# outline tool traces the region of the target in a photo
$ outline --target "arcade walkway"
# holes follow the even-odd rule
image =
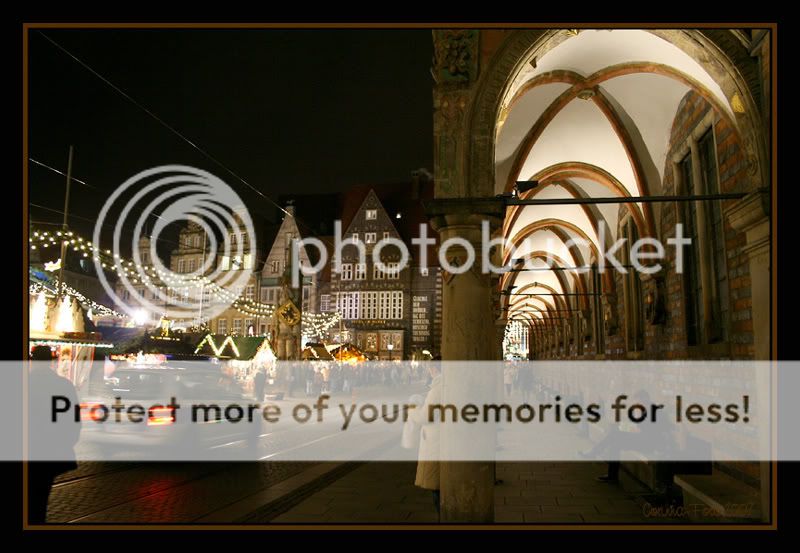
[[[502,463],[497,466],[497,476],[504,481],[495,487],[495,523],[673,523],[681,520],[648,516],[647,508],[619,486],[598,482],[594,478],[603,472],[603,465],[596,463]],[[438,518],[429,493],[414,486],[415,464],[388,462],[364,464],[270,521],[274,524],[281,523],[436,523]]]

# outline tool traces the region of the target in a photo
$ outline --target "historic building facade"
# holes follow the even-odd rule
[[[427,223],[413,211],[419,208],[419,196],[406,187],[400,194],[392,195],[396,188],[386,193],[392,208],[385,207],[374,188],[353,188],[346,201],[342,238],[341,271],[331,270],[330,293],[331,299],[324,302],[330,308],[333,304],[342,316],[342,323],[338,330],[332,329],[339,340],[352,342],[365,352],[380,359],[408,359],[413,354],[421,354],[425,350],[431,355],[438,351],[440,336],[437,317],[440,312],[440,275],[435,256],[428,256],[428,266],[422,266],[410,240],[418,230],[414,226]],[[409,249],[409,258],[403,267],[400,247],[391,244],[389,240],[401,241]],[[374,252],[377,247],[383,268],[374,262]],[[363,245],[365,257],[361,260],[356,243]],[[411,186],[420,187],[419,181],[415,181]]]

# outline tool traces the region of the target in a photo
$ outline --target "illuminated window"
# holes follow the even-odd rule
[[[240,318],[234,318],[232,324],[232,334],[235,335],[241,335],[242,333],[242,319]]]
[[[369,209],[367,210],[366,211],[366,220],[375,220],[377,217],[377,210],[373,209]]]
[[[359,263],[355,265],[355,280],[366,280],[366,263]]]
[[[367,232],[369,233],[365,233],[365,240],[366,244],[375,244],[376,242],[376,233],[372,232]]]
[[[217,334],[227,334],[227,319],[221,318],[217,320]]]
[[[341,264],[341,280],[352,280],[353,276],[353,265],[349,263]]]

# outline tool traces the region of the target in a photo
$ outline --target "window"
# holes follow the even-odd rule
[[[244,325],[245,333],[250,336],[250,330],[252,327],[254,331],[254,319],[250,318],[246,318],[244,321]]]
[[[362,318],[367,319],[378,319],[378,292],[364,292],[363,295]]]
[[[683,233],[691,242],[684,250],[683,268],[684,292],[686,303],[686,315],[685,319],[688,345],[693,346],[701,343],[701,324],[703,317],[703,304],[699,262],[700,258],[699,249],[699,241],[697,229],[697,202],[683,202]],[[692,194],[692,164],[691,153],[684,158],[680,165],[680,172],[686,193]]]
[[[391,292],[383,291],[379,293],[379,318],[384,319],[389,319],[391,314]]]
[[[221,270],[225,271],[230,270],[231,263],[230,262],[230,256],[225,255],[227,256],[222,256],[221,263]]]
[[[353,232],[352,237],[353,242],[358,243],[359,241],[359,235],[358,233],[354,233]]]
[[[252,270],[253,268],[253,255],[249,253],[244,255],[243,264],[243,268],[248,270]]]
[[[270,304],[274,304],[275,301],[276,291],[274,288],[266,288],[262,290],[261,298],[262,296],[262,302]]]
[[[243,247],[247,247],[249,242],[248,234],[245,232],[243,233],[241,233],[241,243]]]
[[[340,298],[340,310],[342,314],[342,318],[347,320],[360,319],[360,297],[360,293],[356,292],[350,292],[348,293],[343,293],[339,294]]]
[[[633,352],[642,350],[644,345],[643,318],[643,302],[640,277],[638,271],[632,268],[628,268],[627,273],[623,275],[623,288],[625,312],[625,337],[627,351]],[[632,246],[639,238],[637,229],[633,218],[629,216],[623,223],[622,230],[622,235],[626,240],[625,247],[621,249],[621,260],[623,265],[631,265],[630,252]]]
[[[230,246],[232,247],[236,247],[237,243],[237,234],[235,233],[231,233],[229,234]]]
[[[328,294],[322,294],[320,297],[320,311],[323,312],[329,312],[331,307],[330,302],[330,295]]]
[[[355,280],[365,280],[366,276],[366,263],[359,263],[355,265]]]
[[[728,280],[724,234],[724,225],[721,206],[719,200],[704,203],[706,228],[708,239],[707,258],[710,263],[711,287],[710,291],[711,303],[710,324],[708,342],[711,343],[728,340],[727,323],[728,317]],[[699,140],[698,147],[702,173],[702,194],[719,194],[717,171],[716,147],[712,128]]]
[[[242,319],[240,318],[235,318],[232,322],[232,334],[235,335],[241,335],[242,333]]]
[[[392,263],[386,263],[387,271],[386,275],[388,279],[394,280],[399,279],[400,270],[399,267],[399,263],[394,262]]]
[[[390,236],[390,232],[386,231],[384,231],[382,237],[384,240],[389,238]]]
[[[376,242],[376,233],[374,232],[367,232],[369,233],[365,233],[365,240],[366,244],[375,244]]]
[[[282,269],[282,262],[279,260],[275,260],[271,261],[271,272],[274,274],[280,273]]]
[[[377,216],[377,210],[373,209],[369,209],[367,210],[366,211],[366,220],[376,220]]]
[[[195,259],[190,259],[188,260],[187,261],[187,272],[192,274],[195,270]]]
[[[184,259],[179,259],[177,263],[177,272],[181,274],[185,272],[186,267],[186,263]]]
[[[719,200],[707,202],[683,202],[682,211],[685,236],[691,240],[691,244],[684,251],[684,291],[686,299],[686,325],[688,345],[709,344],[728,340],[728,280],[722,211]],[[719,194],[717,169],[716,148],[712,126],[679,165],[679,173],[683,190],[687,194]],[[701,227],[705,232],[705,239],[701,240]]]
[[[148,251],[141,251],[140,256],[142,265],[146,265],[150,263],[150,256]]]
[[[209,305],[211,300],[211,292],[210,287],[206,286],[204,287],[203,288],[203,304],[205,305]]]
[[[217,320],[217,334],[227,334],[227,319],[221,318]]]
[[[245,299],[248,300],[253,301],[255,297],[255,286],[253,285],[247,285],[245,289]]]
[[[198,248],[200,247],[200,235],[196,234],[192,236],[192,243],[193,247]]]
[[[391,316],[388,318],[395,319],[403,319],[403,291],[392,291],[391,294]]]
[[[353,265],[349,263],[341,265],[341,280],[352,280],[353,274]]]

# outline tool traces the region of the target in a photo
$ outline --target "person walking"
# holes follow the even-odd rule
[[[264,400],[264,395],[266,380],[266,375],[264,369],[260,368],[256,374],[253,379],[253,385],[254,397],[256,401],[260,403]]]
[[[532,391],[534,386],[534,379],[532,367],[528,363],[524,363],[521,367],[518,368],[518,374],[517,376],[518,386],[522,394],[523,403],[528,403]]]
[[[50,413],[52,398],[58,396],[66,397],[72,406],[78,404],[77,394],[74,386],[68,379],[58,375],[52,368],[52,354],[49,346],[37,346],[32,349],[29,377],[29,454],[32,461],[28,463],[28,524],[45,524],[49,498],[55,478],[61,474],[77,468],[74,449],[80,434],[81,424],[70,417],[56,422],[51,422]]]
[[[428,420],[429,405],[441,404],[442,392],[442,380],[441,369],[438,363],[430,363],[428,367],[431,380],[430,388],[423,405],[417,406],[410,412],[409,419],[420,426],[420,442],[415,480],[415,486],[431,491],[433,502],[437,512],[440,513],[440,464],[439,457],[440,440],[438,423]]]
[[[504,378],[504,382],[506,393],[506,395],[510,397],[512,392],[512,388],[514,381],[515,370],[511,363],[506,362],[503,373]]]

